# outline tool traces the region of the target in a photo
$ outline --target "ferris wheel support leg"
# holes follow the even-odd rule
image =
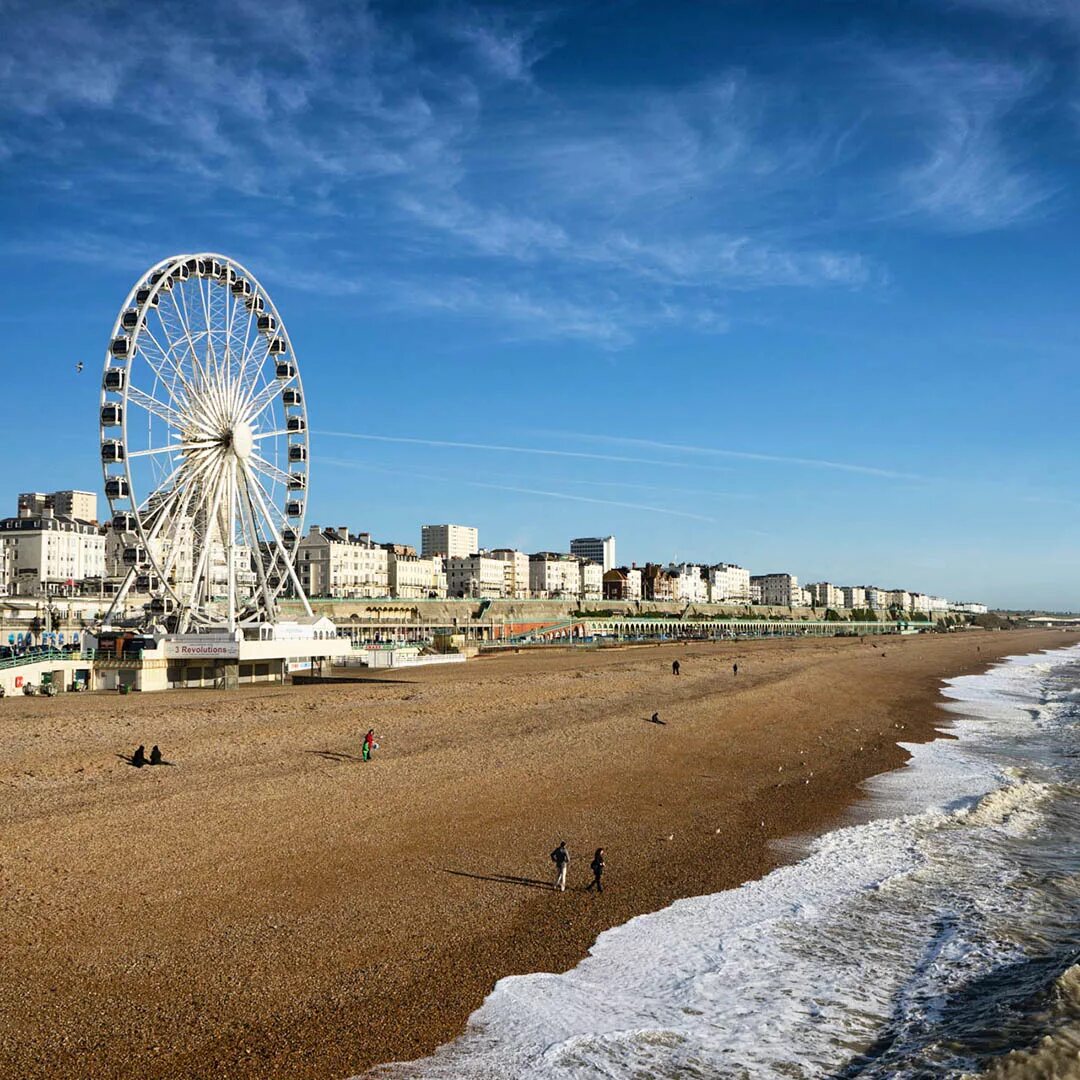
[[[263,597],[267,621],[272,622],[276,621],[277,609],[276,599],[270,588],[263,561],[250,492],[246,490],[241,495],[239,501],[243,527],[247,537],[249,530],[256,571]]]
[[[313,612],[304,589],[300,583],[291,558],[283,543],[252,474],[250,466],[245,462],[243,468],[251,490],[254,494],[260,505],[264,517],[271,530],[275,542],[281,553],[293,584],[308,616],[313,616]]]
[[[104,624],[110,624],[118,605],[122,606],[119,610],[124,611],[123,606],[124,602],[136,575],[136,568],[132,567],[125,576],[120,588],[115,595],[108,609],[104,618]]]
[[[227,531],[225,538],[226,569],[228,593],[228,629],[231,634],[236,631],[236,584],[235,561],[235,523],[238,506],[237,477],[237,459],[233,456],[227,481],[228,492]]]
[[[207,518],[207,534],[195,569],[187,606],[181,614],[181,632],[185,632],[190,624],[191,620],[191,614],[196,605],[200,587],[204,583],[203,579],[212,545],[212,529],[217,521],[221,501],[223,482],[219,475],[214,487],[214,493],[209,514]]]

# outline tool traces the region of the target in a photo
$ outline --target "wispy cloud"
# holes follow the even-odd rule
[[[696,468],[711,471],[728,471],[720,468],[655,459],[581,451],[573,451],[542,447],[529,447],[461,441],[430,439],[362,433],[320,430],[312,433],[316,436],[362,440],[380,443],[425,446],[436,448],[470,450],[559,458],[579,459],[627,464],[651,465],[666,468]]]
[[[510,9],[483,10],[474,7],[455,11],[445,16],[445,29],[449,36],[467,44],[487,70],[499,78],[515,82],[532,83],[532,67],[543,54],[543,49],[535,36],[544,19],[537,13],[512,13]]]
[[[100,233],[130,236],[130,214],[170,206],[170,219],[151,222],[162,243],[183,221],[201,219],[231,237],[257,219],[262,249],[300,289],[353,298],[365,311],[406,311],[468,322],[494,340],[573,340],[615,352],[651,334],[725,334],[733,319],[755,318],[752,295],[775,289],[878,291],[890,275],[859,234],[869,221],[918,220],[959,232],[998,228],[1043,213],[1056,190],[1015,147],[1009,129],[1044,75],[1036,64],[847,43],[847,75],[800,81],[796,71],[768,75],[718,59],[715,69],[657,84],[635,80],[571,81],[538,61],[558,49],[560,14],[482,4],[415,5],[396,10],[368,5],[314,5],[295,0],[239,0],[233,5],[55,6],[5,0],[6,38],[0,49],[1,158],[31,164],[21,181],[58,205],[60,182],[71,177],[61,203],[73,221],[46,212],[17,244],[39,243],[51,258],[66,242],[79,261]],[[78,220],[96,222],[80,238]]]
[[[1017,114],[1043,80],[1043,74],[1036,64],[1024,66],[1011,61],[966,60],[941,51],[919,55],[881,54],[881,63],[887,81],[894,85],[901,110],[920,118],[917,139],[923,148],[922,159],[899,171],[899,189],[909,211],[928,217],[949,230],[960,232],[1002,228],[1028,219],[1045,208],[1058,189],[1038,175],[1015,139],[1010,139],[1010,125],[1022,122]]]
[[[769,454],[758,452],[706,447],[627,437],[587,433],[551,432],[554,436],[669,451],[677,453],[771,463],[832,470],[897,480],[922,480],[927,479],[913,474],[863,464],[805,457]]]

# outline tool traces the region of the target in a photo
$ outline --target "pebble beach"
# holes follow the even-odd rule
[[[314,685],[118,696],[86,694],[0,702],[0,1076],[348,1078],[382,1062],[417,1058],[457,1035],[500,976],[571,968],[603,930],[687,896],[716,892],[762,876],[782,857],[776,840],[833,826],[859,796],[861,780],[904,763],[899,743],[932,739],[949,719],[937,706],[941,679],[980,670],[998,657],[1073,644],[1079,637],[1058,632],[1019,631],[857,639],[787,640],[509,653],[456,666],[392,671]],[[572,856],[567,893],[552,892],[551,848],[565,838]],[[159,744],[169,765],[135,770],[123,758],[139,744]],[[602,845],[608,854],[603,896],[585,892],[592,850]],[[361,739],[370,726],[381,744],[371,763],[361,762]]]

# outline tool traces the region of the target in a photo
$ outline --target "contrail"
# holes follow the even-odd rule
[[[469,486],[566,500],[618,507],[714,523],[716,519],[703,515],[644,504],[602,499],[562,492],[462,479],[455,482]],[[354,469],[375,471],[427,480],[436,483],[446,483],[447,478],[412,471],[395,469],[332,458],[322,458],[323,464]]]
[[[550,432],[561,437],[629,445],[684,453],[715,456],[741,460],[758,461],[830,469],[885,478],[911,480],[926,480],[926,477],[870,466],[828,460],[695,446],[635,438],[572,432]]]
[[[691,468],[725,472],[731,471],[723,468],[689,464],[681,462],[578,451],[557,450],[553,449],[418,438],[332,431],[313,431],[314,436],[337,437],[389,443],[501,452],[635,464],[653,465],[668,468]]]

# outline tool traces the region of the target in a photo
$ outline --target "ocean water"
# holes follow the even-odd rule
[[[908,766],[870,781],[857,822],[809,842],[800,860],[732,891],[684,900],[601,934],[586,959],[568,973],[503,978],[471,1019],[464,1035],[425,1060],[382,1067],[375,1074],[393,1080],[444,1080],[601,1077],[625,1080],[660,1078],[924,1078],[986,1076],[1002,1080],[1080,1076],[1080,647],[1007,660],[983,675],[957,678],[946,684],[954,738],[912,746]]]

